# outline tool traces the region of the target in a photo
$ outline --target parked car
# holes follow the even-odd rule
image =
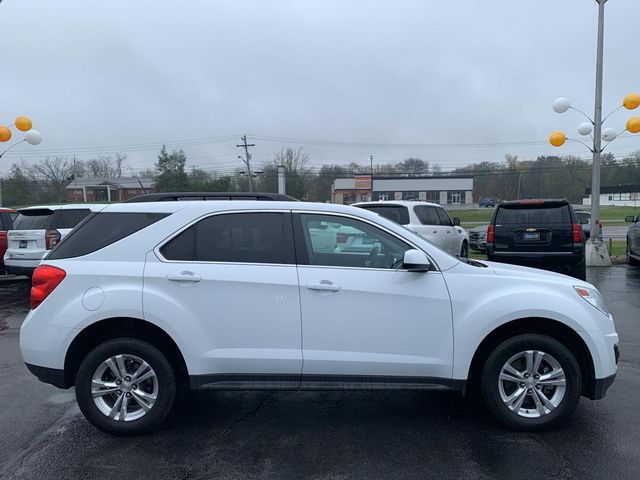
[[[93,211],[99,211],[105,205],[93,204],[69,204],[65,205],[43,206],[30,207],[17,210],[18,214],[14,222],[13,227],[7,234],[7,248],[4,254],[4,261],[7,272],[13,274],[30,276],[35,268],[48,253],[55,246],[81,221]]]
[[[591,213],[587,211],[576,210],[575,212],[582,227],[586,239],[590,238],[591,218]]]
[[[457,216],[452,220],[444,209],[439,204],[416,201],[378,201],[376,202],[362,202],[351,204],[353,206],[375,212],[406,227],[430,241],[454,256],[467,258],[469,251],[469,237],[465,229],[460,226],[460,221]]]
[[[482,225],[469,230],[468,234],[469,236],[469,245],[471,249],[477,251],[482,252],[486,251],[486,237],[488,225]]]
[[[318,203],[216,201],[113,204],[90,216],[60,243],[34,272],[30,311],[20,329],[21,354],[30,371],[41,380],[62,388],[75,387],[76,399],[85,417],[100,430],[121,435],[136,434],[156,428],[171,410],[179,385],[197,389],[293,389],[450,390],[464,392],[477,385],[489,409],[498,420],[509,427],[530,430],[549,427],[568,418],[582,395],[595,400],[603,397],[616,376],[618,335],[599,291],[591,284],[548,272],[493,262],[461,261],[410,230],[366,209]],[[323,225],[356,230],[372,248],[368,251],[317,251],[310,234]]]
[[[628,264],[636,265],[640,265],[640,215],[634,217],[633,215],[625,217],[625,221],[632,223],[628,230],[626,240],[626,256]]]
[[[4,262],[4,254],[7,248],[7,232],[12,229],[14,219],[17,215],[16,211],[12,209],[0,207],[0,272],[4,273],[6,272]]]
[[[491,198],[485,198],[481,199],[478,205],[481,208],[491,208],[495,207],[495,200]]]
[[[563,200],[523,200],[502,202],[497,206],[487,232],[487,256],[489,260],[541,268],[559,271],[583,280],[586,278],[585,246],[585,236],[577,216],[570,202],[564,198]]]

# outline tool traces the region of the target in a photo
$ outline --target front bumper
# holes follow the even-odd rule
[[[592,386],[591,391],[587,392],[587,397],[592,400],[598,400],[604,398],[608,389],[613,383],[616,377],[616,373],[605,378],[595,379]]]

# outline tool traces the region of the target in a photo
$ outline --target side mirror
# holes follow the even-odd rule
[[[453,225],[456,226],[460,226],[460,218],[458,217],[454,217],[453,220]]]
[[[635,223],[635,217],[632,215],[625,217],[625,222]]]
[[[405,251],[403,259],[403,268],[409,271],[416,272],[425,272],[431,270],[431,265],[427,256],[423,251],[415,249],[412,249]]]

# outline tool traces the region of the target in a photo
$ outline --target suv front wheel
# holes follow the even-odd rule
[[[164,420],[173,406],[176,392],[175,375],[171,366],[162,352],[148,342],[134,338],[118,338],[104,342],[91,351],[82,361],[78,370],[75,383],[77,401],[82,412],[89,421],[100,430],[116,435],[136,435],[152,430]]]
[[[567,419],[573,411],[581,395],[582,383],[580,368],[573,354],[562,343],[551,337],[539,334],[522,334],[503,341],[490,354],[482,371],[481,386],[484,399],[488,408],[498,421],[509,428],[528,431],[541,430],[555,425]]]

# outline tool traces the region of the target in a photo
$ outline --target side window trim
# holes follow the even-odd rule
[[[372,222],[367,219],[338,212],[294,210],[292,212],[293,229],[296,255],[298,265],[307,266],[315,268],[348,269],[367,270],[391,271],[388,269],[373,267],[330,266],[318,265],[310,265],[308,261],[309,257],[301,218],[301,214],[333,216],[347,218],[366,223],[385,232],[400,241],[415,249],[422,251],[427,255],[434,268],[432,271],[440,271],[439,267],[431,255],[422,248],[416,245],[411,241],[400,236],[394,232],[376,223]],[[402,269],[398,269],[395,271],[407,271]]]
[[[296,255],[294,246],[295,242],[292,230],[291,210],[267,209],[261,210],[229,210],[206,213],[194,219],[159,242],[152,250],[158,259],[164,263],[214,264],[245,265],[269,265],[292,266],[296,266]],[[237,214],[245,213],[279,213],[283,215],[283,224],[285,227],[285,234],[288,238],[287,247],[291,253],[288,259],[290,263],[271,263],[249,262],[217,261],[203,260],[174,260],[168,259],[162,254],[161,249],[175,238],[190,228],[202,221],[215,216]]]

